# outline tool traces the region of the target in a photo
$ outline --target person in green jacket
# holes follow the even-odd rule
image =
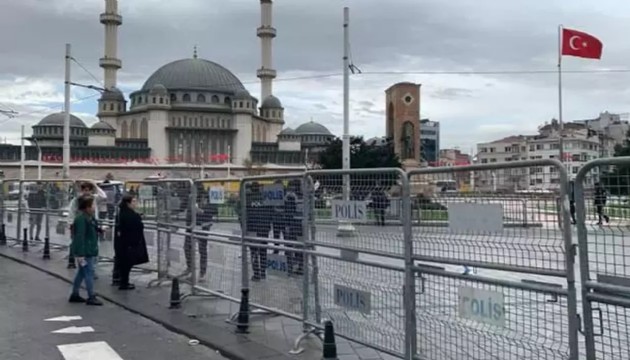
[[[95,207],[93,196],[85,195],[78,198],[78,210],[73,222],[71,250],[79,266],[78,266],[72,289],[72,293],[68,302],[75,303],[85,303],[88,305],[98,306],[103,305],[96,297],[94,293],[94,281],[95,263],[98,256],[98,235],[94,220]],[[79,291],[84,281],[88,295],[88,299],[86,300],[80,296]]]

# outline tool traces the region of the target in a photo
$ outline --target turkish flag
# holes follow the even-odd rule
[[[562,55],[565,55],[593,59],[599,59],[601,58],[603,46],[601,41],[595,37],[586,33],[569,29],[562,29]]]

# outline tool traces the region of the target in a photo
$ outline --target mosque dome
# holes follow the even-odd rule
[[[150,94],[155,95],[165,95],[167,94],[167,90],[165,86],[161,84],[157,84],[153,86],[150,91]]]
[[[59,126],[64,127],[65,113],[63,112],[51,114],[45,117],[37,124],[34,126]],[[78,128],[86,128],[85,123],[79,118],[71,114],[70,115],[70,126]]]
[[[316,122],[310,121],[312,122],[305,123],[299,126],[295,130],[295,134],[300,135],[324,135],[329,136],[333,134],[323,125]]]
[[[270,95],[264,99],[261,105],[261,108],[282,108],[282,105],[279,99],[273,95]]]
[[[242,90],[238,90],[235,94],[235,99],[250,99],[251,97],[251,95],[247,90],[243,89]]]
[[[110,101],[125,101],[124,95],[123,95],[122,91],[116,88],[111,89],[103,92],[101,98],[100,97],[101,100]]]
[[[296,135],[296,131],[289,127],[284,129],[277,135],[282,136],[289,136]]]
[[[229,92],[233,93],[245,89],[242,83],[234,74],[224,67],[214,62],[208,60],[195,58],[174,61],[163,66],[153,73],[147,80],[141,89],[144,91],[149,91],[156,85],[160,84],[170,90],[195,90],[210,91]]]
[[[92,131],[93,130],[115,130],[112,126],[105,122],[101,121],[100,121],[91,126]]]

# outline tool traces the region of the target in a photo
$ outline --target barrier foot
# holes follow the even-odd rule
[[[248,333],[249,321],[249,289],[245,289],[247,288],[241,290],[242,295],[240,303],[239,310],[237,318],[237,332],[243,334]]]
[[[332,321],[326,321],[325,324],[324,336],[323,345],[323,355],[322,360],[338,360],[337,354],[337,350],[334,332],[334,329]]]
[[[28,252],[29,250],[28,231],[28,229],[24,227],[23,232],[22,251],[24,252]]]
[[[76,261],[74,256],[70,250],[70,252],[68,258],[67,270],[68,269],[76,269]]]
[[[295,340],[293,348],[289,351],[290,354],[295,355],[302,353],[305,349],[301,347],[301,342],[309,336],[317,333],[318,329],[313,328],[309,330],[302,334]]]
[[[172,281],[170,300],[170,304],[169,308],[172,309],[179,309],[181,306],[181,296],[179,286],[179,279],[175,278]]]
[[[0,245],[7,245],[6,231],[6,227],[5,224],[2,224],[0,231]]]
[[[49,260],[50,258],[50,244],[48,236],[47,238],[46,236],[44,240],[43,259],[45,260]]]

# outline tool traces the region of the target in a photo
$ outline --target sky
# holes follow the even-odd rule
[[[350,133],[367,137],[382,136],[385,131],[385,89],[396,82],[409,81],[421,84],[421,117],[441,122],[441,148],[459,148],[469,153],[476,144],[510,135],[535,133],[539,125],[558,117],[558,24],[593,34],[605,44],[601,61],[564,57],[563,65],[564,120],[595,118],[603,110],[623,114],[630,112],[630,45],[626,36],[630,27],[630,4],[615,0],[584,1],[476,0],[275,0],[274,5],[274,24],[279,34],[274,41],[273,60],[279,75],[274,84],[274,93],[284,104],[286,126],[293,127],[311,120],[322,123],[338,136],[342,134],[343,94],[343,6],[350,6],[350,31],[352,63],[363,72],[350,77]],[[20,114],[12,120],[0,115],[0,139],[19,144],[21,125],[26,125],[27,136],[32,125],[48,114],[62,110],[65,42],[73,46],[72,80],[87,85],[102,85],[103,72],[98,66],[98,59],[103,56],[104,29],[97,18],[104,9],[104,0],[3,0],[0,15],[0,110],[16,110]],[[260,87],[254,73],[260,65],[260,43],[255,30],[260,24],[260,2],[252,0],[210,1],[206,0],[118,0],[124,23],[119,30],[119,56],[123,62],[118,85],[126,94],[139,88],[153,72],[166,63],[192,56],[195,44],[200,57],[220,63],[237,75],[254,96],[260,96]],[[89,124],[95,122],[97,93],[89,89],[73,88],[71,110]],[[513,72],[543,71],[537,74]]]

